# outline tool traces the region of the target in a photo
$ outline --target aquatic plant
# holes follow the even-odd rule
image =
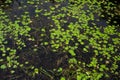
[[[114,61],[114,59],[116,56],[118,60],[116,61],[119,61],[119,52],[118,54],[119,49],[118,45],[120,45],[118,42],[117,45],[113,44],[119,41],[118,37],[119,32],[117,32],[117,26],[112,25],[108,25],[105,27],[97,27],[95,23],[94,24],[94,25],[90,27],[88,22],[91,20],[95,20],[95,18],[94,14],[98,13],[99,17],[100,16],[103,14],[100,12],[98,12],[102,9],[101,4],[100,2],[97,2],[97,0],[94,0],[94,2],[88,1],[81,1],[79,0],[71,4],[72,0],[71,0],[69,6],[60,8],[57,13],[57,8],[49,8],[51,9],[50,12],[46,12],[45,15],[46,16],[51,16],[51,18],[54,22],[55,26],[53,26],[53,28],[49,30],[50,32],[50,43],[44,44],[46,45],[50,44],[52,52],[66,52],[70,54],[72,58],[69,58],[70,67],[68,70],[68,71],[63,69],[63,77],[61,77],[61,79],[65,79],[64,77],[66,77],[66,79],[72,79],[82,80],[93,79],[98,80],[104,77],[105,78],[110,77],[109,74],[109,70],[111,74],[116,73],[115,75],[119,75],[118,74],[117,70],[118,66],[115,59]],[[87,57],[88,56],[88,59],[86,59],[90,61],[82,61],[77,58],[76,57],[84,55],[84,54],[88,54],[84,57]],[[76,21],[74,22],[66,22],[71,18],[76,19]],[[73,76],[71,76],[67,73],[73,74],[70,72],[72,71],[71,68],[72,68],[76,69],[72,72],[74,73]],[[112,40],[116,38],[112,37],[115,36],[117,37],[116,41]],[[68,23],[67,27],[63,25],[66,23]],[[66,16],[68,19],[67,21],[65,18]],[[110,64],[114,63],[113,64],[113,65]],[[77,76],[77,78],[74,77]],[[86,8],[88,9],[83,9]],[[55,12],[53,11],[56,10]],[[59,12],[61,11],[62,13]],[[83,47],[78,47],[81,46]],[[92,55],[90,56],[87,55]]]
[[[30,35],[28,34],[31,29],[30,28],[28,25],[30,23],[28,17],[24,18],[26,17],[23,17],[22,27],[20,24],[20,20],[17,20],[13,22],[10,20],[8,15],[1,9],[0,10],[0,16],[1,14],[0,21],[0,47],[1,45],[0,50],[1,55],[0,58],[0,68],[3,69],[11,68],[12,74],[14,71],[13,72],[12,67],[13,69],[19,67],[17,66],[21,66],[21,65],[18,61],[19,56],[17,54],[17,50],[21,50],[24,47],[26,47],[26,44],[24,42],[22,37],[30,37]]]
[[[102,1],[92,0],[75,0],[77,1],[71,0],[43,0],[45,1],[39,0],[27,0],[25,4],[29,5],[27,6],[23,4],[22,5],[24,9],[20,16],[16,16],[15,20],[13,22],[10,18],[9,13],[6,12],[2,9],[0,9],[0,54],[1,52],[0,61],[0,70],[5,71],[10,71],[13,75],[18,69],[21,71],[26,75],[35,80],[38,75],[44,75],[50,79],[53,80],[57,78],[57,79],[62,80],[73,80],[71,79],[80,80],[97,80],[110,78],[113,74],[115,79],[119,79],[120,78],[118,68],[119,70],[120,56],[119,52],[120,46],[120,41],[119,36],[120,38],[120,33],[118,29],[119,25],[112,25],[110,24],[111,16],[110,18],[106,20],[106,26],[98,26],[96,22],[94,21],[98,21],[98,22],[106,16],[106,15],[102,13],[105,11],[104,8],[107,9],[106,13],[114,9],[115,4],[114,4],[110,2],[103,3]],[[50,53],[58,55],[64,54],[67,62],[64,64],[68,65],[65,68],[60,65],[64,62],[64,58],[57,61],[55,61],[56,63],[55,69],[49,70],[43,68],[43,66],[38,65],[39,63],[38,59],[40,54],[43,54],[41,52],[45,52],[47,56]],[[40,21],[44,21],[45,20],[50,20],[50,22],[43,24],[42,25]],[[30,9],[32,5],[34,10],[33,9],[32,17],[29,10]],[[95,15],[99,16],[100,18],[96,20],[96,16]],[[108,15],[114,16],[114,14],[108,13]],[[42,17],[47,18],[47,19],[42,20],[41,16]],[[36,23],[39,22],[40,26],[36,25]],[[33,61],[35,60],[31,58],[35,58],[36,63]],[[102,5],[108,5],[103,7]],[[19,6],[18,9],[22,9]],[[30,55],[30,59],[26,58],[29,57]],[[23,62],[19,60],[21,60],[22,58]],[[21,1],[21,3],[25,3],[23,2]],[[41,51],[39,52],[39,50],[43,50]],[[25,50],[23,49],[28,48]],[[27,57],[26,56],[22,55],[27,55]]]

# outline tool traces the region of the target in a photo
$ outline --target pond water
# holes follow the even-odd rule
[[[27,3],[27,0],[15,0],[10,4],[9,4],[8,8],[5,8],[4,11],[8,14],[10,18],[13,22],[19,18],[21,18],[21,15],[25,14],[23,13],[25,12],[29,12],[30,18],[32,22],[30,25],[30,26],[33,30],[34,31],[30,33],[36,33],[34,34],[33,35],[37,42],[37,39],[39,39],[39,33],[40,35],[39,29],[42,27],[48,27],[49,30],[49,25],[52,25],[50,24],[54,25],[53,21],[50,19],[48,19],[45,15],[44,17],[44,12],[47,11],[51,10],[48,8],[51,6],[57,5],[56,4],[58,3],[46,2],[42,0],[40,2],[36,3],[30,3],[32,4]],[[41,61],[45,60],[46,61],[39,64],[41,64],[45,63],[44,67],[45,66],[47,68],[49,67],[46,65],[50,65],[48,64],[52,65],[52,61],[53,62],[55,61],[55,57],[57,59],[58,57],[57,55],[57,58],[56,57],[56,55],[52,53],[50,53],[45,56],[46,53],[44,51],[40,52],[40,59],[44,59]],[[95,23],[98,27],[103,26],[103,27],[107,26],[106,20],[102,18],[99,16],[97,15],[99,14],[94,14],[95,20],[93,20],[89,21],[89,26],[93,26],[92,23]],[[42,9],[42,12],[39,13],[39,18],[36,18],[35,15],[36,13],[35,12],[36,8],[41,9]],[[69,19],[68,23],[65,23],[63,27],[64,28],[69,25],[67,24],[70,22],[76,22],[76,19],[74,18],[69,18]],[[68,0],[64,1],[66,2],[60,3],[60,7],[57,9],[60,9],[62,7],[66,7],[68,4]],[[86,4],[83,9],[83,10],[87,11],[85,10],[88,10],[88,6]],[[32,44],[28,42],[26,42],[28,46],[28,47],[32,46]],[[44,50],[44,48],[40,49],[43,50]],[[48,66],[51,67],[52,70],[52,67],[53,66]],[[37,28],[38,30],[38,31],[36,30]],[[36,0],[35,2],[37,2]],[[44,56],[46,57],[43,57]],[[47,58],[49,59],[46,59]]]
[[[33,36],[34,36],[36,42],[30,42],[26,42],[27,47],[23,48],[23,50],[22,51],[18,51],[20,57],[23,57],[19,60],[22,62],[27,61],[25,60],[29,60],[29,61],[31,64],[36,66],[37,67],[41,66],[46,70],[52,74],[53,73],[49,70],[51,70],[55,68],[64,67],[65,69],[68,65],[67,60],[68,56],[65,54],[58,54],[54,53],[51,51],[49,51],[49,47],[45,48],[44,46],[38,48],[38,51],[36,53],[32,50],[30,50],[34,48],[32,47],[36,45],[39,46],[40,46],[37,42],[38,40],[39,42],[39,36],[41,32],[39,30],[43,27],[48,27],[48,31],[50,26],[51,25],[55,25],[53,21],[47,17],[45,16],[44,15],[45,11],[49,11],[50,10],[49,7],[52,6],[58,5],[58,3],[48,2],[43,1],[45,0],[40,0],[40,2],[37,2],[37,0],[34,1],[37,3],[27,3],[27,0],[15,0],[10,4],[9,5],[9,6],[4,8],[3,10],[9,15],[10,19],[14,22],[16,20],[21,18],[21,15],[25,14],[23,13],[25,12],[29,12],[30,20],[31,20],[31,24],[29,25],[32,29],[32,30],[30,34]],[[106,18],[102,18],[96,13],[95,15],[94,13],[95,20],[93,20],[89,21],[89,26],[93,26],[92,22],[93,23],[94,23],[99,27],[106,27],[107,25]],[[59,8],[57,9],[59,9],[64,6],[64,7],[68,5],[68,0],[64,1],[66,2],[60,3],[60,4]],[[69,21],[72,22],[76,22],[76,19],[74,18],[69,18],[68,23],[65,23],[64,28],[68,25]],[[42,9],[42,10],[39,14],[38,12],[39,18],[36,17],[36,15],[35,10],[37,9]],[[91,56],[89,55],[83,54],[85,55],[81,55],[85,57],[86,57],[86,61],[87,59],[87,57]],[[86,4],[85,7],[82,9],[86,11],[88,9]],[[44,80],[47,79],[44,75],[41,75],[41,76]],[[34,53],[34,57],[33,55]]]
[[[24,13],[22,12],[29,12],[30,14],[30,18],[34,20],[37,20],[35,17],[35,11],[36,7],[40,9],[43,9],[43,12],[40,12],[39,14],[41,18],[39,20],[41,20],[37,22],[36,25],[40,24],[40,26],[44,26],[51,20],[49,20],[43,15],[44,11],[44,10],[49,11],[49,7],[52,6],[56,5],[56,3],[48,2],[42,1],[44,0],[40,1],[39,5],[37,4],[31,5],[27,3],[27,0],[15,0],[8,6],[9,7],[4,9],[9,15],[11,20],[13,21],[17,20],[15,19],[19,17]],[[92,26],[91,23],[93,22],[98,26],[106,26],[107,24],[106,25],[106,20],[101,18],[102,17],[98,16],[98,14],[94,14],[95,20],[94,21],[90,21],[89,25]],[[68,5],[68,0],[67,0],[63,3],[60,3],[60,6],[62,6],[58,8],[58,9],[62,7],[64,7]],[[87,10],[88,10],[87,5],[85,5],[86,6],[82,9]],[[73,21],[75,21],[74,17],[72,20]],[[100,21],[97,21],[98,20]]]

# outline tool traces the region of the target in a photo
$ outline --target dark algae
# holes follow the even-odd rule
[[[0,0],[0,80],[120,80],[120,21],[120,0]]]

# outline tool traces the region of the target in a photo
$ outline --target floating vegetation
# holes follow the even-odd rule
[[[120,5],[114,3],[117,3],[117,0],[113,1],[107,0],[106,1],[102,0],[101,1],[95,0],[20,0],[22,1],[16,0],[4,0],[6,1],[1,0],[0,3],[0,61],[0,78],[3,80],[16,80],[20,79],[41,80],[102,80],[100,79],[107,80],[119,80],[120,78],[120,38],[120,31],[119,27],[120,27],[119,21],[120,17],[119,11]],[[6,3],[7,5],[10,9],[6,7]]]

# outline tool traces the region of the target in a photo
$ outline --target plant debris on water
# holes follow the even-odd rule
[[[120,78],[120,22],[119,24],[120,16],[120,1],[118,0],[61,0],[0,0],[0,79],[3,80],[119,80]]]

